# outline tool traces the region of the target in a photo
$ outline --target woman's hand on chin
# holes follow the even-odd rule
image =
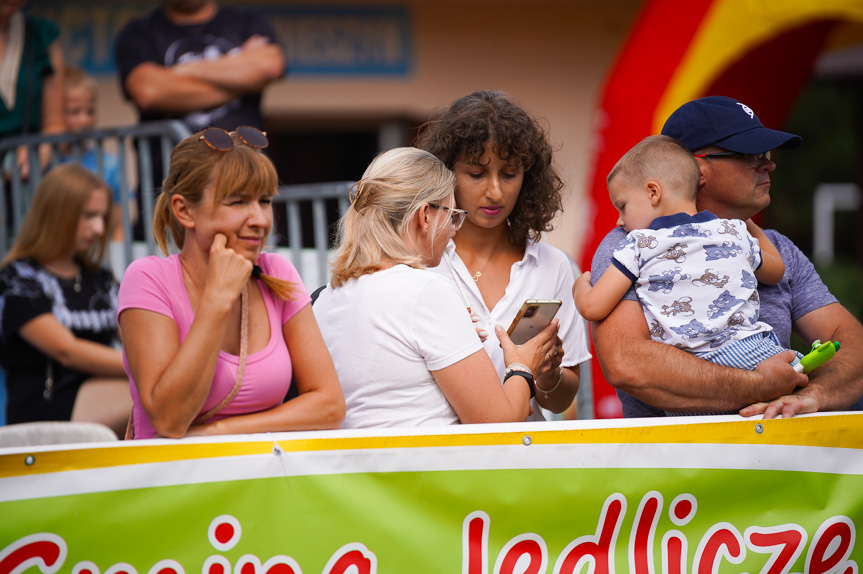
[[[221,294],[231,303],[239,296],[243,288],[248,282],[251,275],[253,264],[250,260],[227,247],[227,237],[221,233],[217,233],[210,248],[207,284],[205,288],[213,294]]]

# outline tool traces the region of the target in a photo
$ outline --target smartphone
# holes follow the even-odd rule
[[[558,311],[562,303],[562,300],[526,300],[512,322],[507,332],[513,342],[520,345],[524,343],[547,327]]]

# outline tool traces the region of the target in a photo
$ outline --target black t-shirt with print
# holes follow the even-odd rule
[[[13,262],[0,270],[0,363],[5,371],[8,399],[6,412],[8,424],[44,420],[69,420],[76,395],[82,383],[92,375],[62,366],[46,356],[20,336],[20,328],[39,315],[51,313],[77,337],[105,345],[112,345],[116,335],[117,288],[111,272],[101,269],[93,270],[82,267],[80,280],[59,278],[49,273],[34,261],[25,259]],[[53,388],[46,392],[46,382],[49,372],[49,363],[54,382]]]

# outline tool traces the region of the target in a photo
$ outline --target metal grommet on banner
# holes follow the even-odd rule
[[[755,430],[757,434],[762,434],[764,430],[764,428],[762,424],[761,423],[757,423],[755,426]]]
[[[525,435],[522,440],[522,441],[525,446],[529,446],[532,444],[532,440],[530,436],[529,435]]]
[[[29,466],[33,466],[34,465],[36,460],[34,455],[28,455],[25,459],[25,465]]]

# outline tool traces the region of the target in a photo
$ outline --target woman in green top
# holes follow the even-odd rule
[[[27,2],[0,0],[0,138],[27,133],[59,133],[65,131],[63,111],[63,58],[58,39],[58,28],[54,23],[38,18],[25,16],[21,8]],[[26,149],[19,148],[16,158],[22,178],[26,179],[29,174]],[[40,165],[45,168],[50,158],[50,146],[40,147]]]

